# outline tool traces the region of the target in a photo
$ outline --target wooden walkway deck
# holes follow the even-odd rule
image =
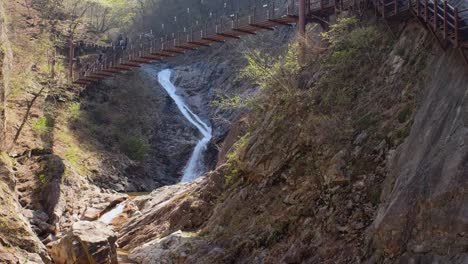
[[[299,22],[299,3],[305,5],[305,15],[307,20],[314,21],[327,18],[328,16],[338,12],[368,5],[368,0],[289,0],[286,6],[283,0],[273,0],[258,8],[252,8],[243,13],[236,13],[229,17],[217,18],[216,22],[199,25],[190,29],[160,38],[149,38],[141,36],[124,47],[105,47],[105,54],[99,59],[86,63],[80,67],[74,67],[71,78],[75,84],[87,85],[139,67],[143,64],[149,64],[155,61],[162,61],[204,47],[209,47],[215,43],[223,43],[230,39],[238,39],[245,35],[255,35],[258,31],[271,30],[279,26],[290,26]],[[468,9],[459,9],[449,5],[447,1],[435,0],[371,0],[376,13],[385,19],[399,16],[401,14],[409,11],[431,30],[444,47],[450,47],[459,48],[464,57],[463,49],[468,47]]]

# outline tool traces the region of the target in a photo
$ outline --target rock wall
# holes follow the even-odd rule
[[[10,73],[13,56],[11,47],[8,36],[8,28],[6,22],[7,17],[4,9],[3,2],[0,2],[0,69],[1,67],[0,76],[0,148],[2,149],[6,147],[5,137],[6,125],[6,101],[9,90]]]
[[[468,69],[461,58],[458,50],[442,51],[438,46],[434,46],[432,58],[428,61],[427,83],[424,97],[414,119],[410,134],[403,144],[397,149],[389,166],[389,172],[385,183],[382,198],[374,224],[376,233],[374,237],[377,248],[387,255],[396,257],[400,263],[427,263],[431,262],[454,263],[466,263],[468,259],[466,252],[468,244],[468,213],[467,209],[468,197]]]
[[[49,263],[50,261],[45,247],[37,237],[31,228],[27,220],[23,217],[22,208],[18,201],[16,193],[16,184],[15,179],[7,167],[8,165],[2,163],[0,166],[0,250],[0,263],[15,264],[19,262],[23,262],[28,260],[32,263]]]
[[[23,215],[22,208],[18,200],[16,189],[16,179],[10,170],[13,166],[13,162],[3,151],[8,147],[5,136],[6,130],[7,102],[7,98],[10,88],[10,73],[13,61],[13,54],[9,38],[7,12],[6,14],[3,0],[0,4],[0,151],[2,151],[0,162],[0,262],[10,264],[23,263],[27,262],[32,263],[50,263],[45,247],[37,237],[31,228],[27,220]]]

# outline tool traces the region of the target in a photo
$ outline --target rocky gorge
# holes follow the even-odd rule
[[[0,263],[355,263],[467,263],[467,166],[466,131],[468,72],[457,50],[443,50],[430,33],[413,18],[385,23],[366,13],[359,19],[350,14],[331,20],[327,31],[314,24],[308,25],[306,38],[297,38],[296,27],[286,27],[191,52],[163,63],[154,63],[88,87],[70,87],[57,80],[46,83],[49,88],[25,116],[23,111],[37,92],[11,94],[9,90],[18,86],[18,67],[31,68],[33,85],[45,85],[43,67],[30,67],[37,58],[24,56],[14,61],[12,55],[42,43],[41,23],[32,23],[36,10],[20,10],[32,18],[25,21],[4,12],[18,7],[12,2],[0,4],[1,22],[2,62],[1,89],[7,96],[1,99],[4,105],[2,143],[13,142],[18,127],[25,126],[15,145],[5,147],[1,157],[0,208]],[[183,181],[197,144],[200,158],[190,170],[197,176]],[[25,47],[10,30],[29,33],[35,41]],[[22,125],[23,116],[31,118]]]

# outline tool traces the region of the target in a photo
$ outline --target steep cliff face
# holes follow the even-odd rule
[[[3,163],[0,172],[1,181],[0,186],[1,197],[0,202],[0,262],[11,264],[30,261],[33,263],[49,263],[50,261],[45,247],[37,237],[31,228],[28,221],[23,216],[21,206],[18,201],[15,188],[15,179]]]
[[[428,63],[427,78],[423,99],[414,119],[410,134],[403,144],[399,146],[393,155],[385,182],[382,198],[374,224],[375,228],[375,244],[386,254],[396,256],[401,263],[414,262],[432,262],[465,263],[468,259],[466,254],[468,222],[467,206],[468,202],[468,140],[468,70],[457,50],[442,51],[439,47],[434,47],[432,56]]]
[[[13,166],[12,161],[7,155],[2,152],[0,162],[0,258],[0,262],[5,263],[14,263],[23,262],[42,263],[49,260],[46,249],[36,236],[26,219],[23,216],[21,206],[17,198],[16,191],[16,180],[10,170]],[[0,91],[0,150],[4,151],[7,146],[5,138],[6,128],[7,97],[9,92],[11,68],[12,66],[13,53],[9,39],[8,25],[6,21],[9,19],[6,15],[3,2],[0,2]]]
[[[393,32],[400,32],[396,39],[382,26],[375,35],[372,26],[365,26],[346,33],[348,26],[338,28],[345,37],[330,40],[344,45],[331,46],[331,55],[313,55],[314,61],[303,67],[294,83],[296,90],[282,91],[283,82],[274,82],[268,93],[261,95],[251,113],[247,114],[239,128],[233,129],[227,139],[240,138],[231,149],[227,163],[190,186],[185,186],[186,191],[179,191],[165,203],[158,203],[153,211],[151,203],[142,206],[142,215],[129,220],[121,234],[121,240],[133,258],[142,263],[153,263],[153,259],[183,263],[368,263],[399,263],[435,261],[464,263],[467,242],[465,238],[466,222],[466,108],[467,71],[456,51],[441,51],[426,30],[414,21],[392,25]],[[150,219],[153,223],[132,233],[130,228]],[[149,199],[159,201],[163,195],[156,190]],[[181,222],[178,216],[186,213],[190,217]]]
[[[6,147],[5,144],[6,118],[6,106],[7,96],[9,92],[10,74],[13,55],[10,42],[8,36],[8,28],[6,22],[7,17],[4,8],[3,3],[0,3],[0,44],[1,42],[0,51],[0,64],[1,68],[0,79],[0,140],[2,149]]]

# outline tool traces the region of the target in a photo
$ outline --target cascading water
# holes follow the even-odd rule
[[[176,87],[172,83],[170,79],[171,75],[171,71],[169,69],[165,69],[158,73],[158,80],[161,85],[166,91],[176,104],[178,108],[186,119],[192,124],[196,127],[203,136],[197,144],[184,170],[184,172],[181,182],[189,182],[193,180],[202,175],[205,171],[205,167],[203,163],[203,155],[207,148],[207,146],[210,141],[212,137],[212,131],[211,127],[203,122],[197,115],[192,112],[184,102],[182,97],[176,94]]]
[[[125,207],[125,203],[123,202],[122,202],[106,213],[102,215],[98,220],[107,224],[111,224],[114,219],[119,215],[122,214]]]

